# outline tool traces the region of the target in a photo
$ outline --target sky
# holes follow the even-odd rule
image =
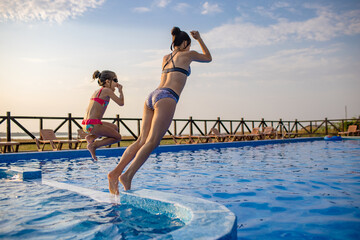
[[[160,82],[162,57],[170,52],[172,26],[177,26],[185,31],[198,30],[213,56],[212,63],[192,63],[192,73],[188,80],[177,107],[175,118],[214,119],[218,117],[225,119],[277,120],[281,118],[285,120],[337,119],[345,117],[345,106],[348,118],[360,116],[360,0],[294,0],[290,1],[256,0],[249,1],[241,0],[206,1],[188,0],[177,1],[172,0],[1,0],[0,8],[0,115],[6,115],[7,111],[19,116],[65,116],[69,113],[77,117],[83,117],[93,92],[99,88],[96,82],[91,81],[94,70],[111,70],[117,73],[125,95],[125,106],[121,107],[111,102],[104,117],[115,117],[118,113],[120,117],[135,118],[141,117],[145,98]],[[192,50],[201,51],[198,42],[192,41]]]

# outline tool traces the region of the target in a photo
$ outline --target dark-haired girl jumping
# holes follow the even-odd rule
[[[144,106],[141,131],[140,135],[136,142],[130,145],[123,154],[119,163],[108,175],[110,193],[119,195],[118,184],[120,180],[125,190],[131,190],[131,182],[135,174],[138,170],[148,158],[151,153],[159,144],[171,124],[179,97],[186,83],[187,78],[190,74],[190,65],[192,61],[203,62],[210,62],[212,59],[211,54],[200,36],[199,31],[190,31],[192,37],[199,42],[202,52],[190,51],[191,40],[188,34],[177,27],[174,27],[171,32],[173,39],[171,46],[172,53],[163,57],[161,81],[159,87],[151,93],[146,100]],[[125,168],[132,160],[132,163],[126,171],[122,173]]]
[[[98,84],[102,87],[93,93],[83,121],[82,123],[84,132],[90,134],[86,136],[87,143],[88,141],[87,147],[93,159],[97,161],[96,152],[95,154],[96,149],[102,146],[109,145],[120,141],[122,136],[118,133],[118,129],[116,125],[111,123],[103,122],[101,121],[111,98],[115,102],[120,106],[124,106],[124,96],[122,90],[122,85],[119,84],[117,77],[115,73],[111,71],[106,70],[101,72],[95,71],[93,75],[93,80],[98,79]],[[115,88],[118,88],[119,97],[114,94]],[[98,142],[94,140],[99,137],[106,137]]]

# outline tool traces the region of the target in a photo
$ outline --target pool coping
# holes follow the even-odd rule
[[[152,153],[172,152],[201,150],[234,147],[239,147],[248,146],[252,147],[271,144],[279,144],[299,142],[318,141],[324,141],[324,138],[320,137],[309,137],[305,138],[280,139],[268,140],[241,141],[233,142],[206,143],[198,144],[169,145],[161,145],[156,148]],[[53,159],[62,158],[69,158],[78,157],[91,158],[91,156],[87,149],[81,149],[79,150],[67,150],[55,151],[33,152],[28,152],[10,153],[0,154],[0,162],[12,162],[20,160],[36,159],[41,160]],[[118,147],[116,148],[103,148],[96,150],[98,158],[113,156],[121,156],[127,147]]]
[[[177,240],[188,239],[237,239],[237,220],[236,215],[227,208],[219,203],[213,202],[199,198],[147,189],[133,190],[122,192],[118,195],[113,195],[109,193],[89,189],[66,183],[43,179],[42,183],[50,186],[75,192],[82,195],[89,197],[99,202],[103,202],[113,204],[126,204],[143,209],[152,214],[163,214],[169,217],[174,217],[178,218],[185,223],[185,226],[163,235],[159,235],[156,239],[173,239]]]

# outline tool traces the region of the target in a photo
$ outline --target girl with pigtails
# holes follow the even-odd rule
[[[122,85],[119,84],[117,77],[115,73],[111,71],[106,70],[101,72],[95,71],[93,75],[93,79],[98,81],[98,83],[101,88],[94,92],[90,100],[84,119],[82,123],[84,132],[88,134],[86,137],[87,143],[87,147],[93,159],[97,161],[96,152],[95,154],[96,149],[102,146],[110,145],[119,142],[121,139],[121,135],[119,134],[117,126],[114,124],[102,121],[103,116],[109,103],[111,98],[115,102],[120,106],[124,106],[124,96],[122,90]],[[117,87],[119,95],[118,97],[114,92]],[[101,140],[97,141],[94,140],[100,137],[106,137]]]
[[[186,83],[187,79],[190,74],[190,65],[192,61],[201,62],[212,62],[211,54],[203,41],[198,31],[190,31],[191,35],[199,44],[202,50],[202,54],[196,51],[190,50],[191,44],[191,40],[188,34],[177,27],[174,27],[171,32],[172,36],[171,53],[163,57],[161,81],[157,89],[150,93],[144,104],[141,131],[139,138],[126,149],[115,169],[108,173],[109,187],[110,193],[115,194],[119,194],[118,186],[119,180],[122,184],[125,191],[131,189],[131,183],[135,174],[148,158],[152,151],[159,145],[161,140],[167,131],[173,119],[177,103],[180,95]],[[132,160],[132,162],[126,171],[123,173],[124,169]]]

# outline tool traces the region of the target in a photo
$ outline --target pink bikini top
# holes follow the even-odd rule
[[[99,96],[101,93],[103,89],[102,87],[99,92],[100,93],[98,93],[96,98],[91,98],[90,100],[96,101],[97,102],[103,106],[106,107],[108,106],[109,102],[110,101],[99,98]]]

